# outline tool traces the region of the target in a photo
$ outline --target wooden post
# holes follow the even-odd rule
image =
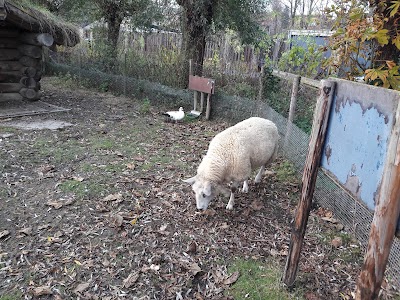
[[[260,113],[262,100],[263,94],[263,88],[264,70],[264,66],[261,66],[260,74],[259,79],[259,88],[257,102],[257,115],[261,114]]]
[[[194,73],[193,61],[191,58],[189,61],[189,75],[192,75],[193,77]],[[193,110],[196,111],[197,109],[197,91],[194,90],[194,106]]]
[[[79,66],[78,77],[80,83],[82,79],[81,73],[81,70],[83,66],[82,65],[81,49],[80,51],[79,49],[78,54],[78,64]]]
[[[291,98],[289,112],[287,126],[287,128],[284,140],[284,144],[283,148],[286,149],[289,141],[289,137],[291,132],[296,106],[301,77],[297,75],[293,80]]]
[[[206,120],[209,120],[211,108],[211,93],[209,93],[207,97],[206,115]]]
[[[290,245],[283,278],[284,283],[289,287],[293,286],[297,272],[301,249],[311,207],[314,190],[322,152],[330,109],[334,93],[335,85],[334,81],[323,80],[321,83],[320,94],[315,110],[314,115],[313,126],[310,140],[307,158],[303,174],[302,183],[302,194],[297,209],[292,231]]]
[[[200,112],[203,113],[204,105],[204,92],[201,92],[200,103]]]
[[[400,134],[400,129],[398,125],[400,121],[400,104],[399,102],[396,114],[396,118],[388,147],[387,156],[383,172],[384,176],[381,185],[377,199],[374,216],[371,226],[370,235],[366,254],[364,259],[364,263],[358,279],[357,285],[356,300],[368,300],[377,299],[383,279],[385,270],[395,233],[400,210],[400,142],[399,138]]]
[[[123,78],[123,95],[125,96],[128,94],[126,94],[127,78],[127,54],[125,50],[124,52],[124,62],[123,71],[124,69]]]

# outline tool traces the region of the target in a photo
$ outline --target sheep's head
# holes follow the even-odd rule
[[[184,180],[184,182],[191,184],[196,197],[196,203],[197,209],[207,210],[205,209],[207,209],[210,202],[214,197],[215,191],[215,189],[209,181],[204,181],[204,182],[200,180],[195,176],[194,177]]]

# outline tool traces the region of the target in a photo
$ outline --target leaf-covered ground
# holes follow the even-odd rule
[[[49,78],[43,81],[44,102],[72,109],[68,112],[19,118],[26,121],[59,120],[74,124],[61,130],[26,130],[10,128],[6,125],[9,120],[0,120],[0,294],[30,299],[230,299],[228,288],[241,278],[239,273],[230,274],[227,268],[237,259],[252,260],[263,263],[273,260],[283,269],[288,249],[291,223],[300,188],[299,181],[288,162],[280,158],[272,166],[269,173],[257,187],[251,181],[249,194],[238,194],[238,200],[233,211],[224,210],[228,199],[219,196],[205,213],[196,211],[193,191],[181,180],[193,175],[213,136],[228,126],[227,123],[202,121],[175,123],[166,122],[161,113],[163,108],[149,107],[147,102],[77,89],[69,89],[54,85]],[[315,208],[311,215],[293,297],[308,299],[352,299],[356,277],[362,261],[362,253],[357,242],[349,236],[330,212],[321,208]],[[392,293],[387,285],[381,298],[392,298]]]

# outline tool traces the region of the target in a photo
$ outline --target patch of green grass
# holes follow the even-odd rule
[[[69,162],[75,159],[79,156],[83,154],[86,150],[78,141],[72,140],[61,142],[54,144],[53,140],[42,138],[38,138],[31,147],[35,149],[35,153],[41,158],[40,161],[44,158],[50,158],[51,161],[58,164],[60,163]]]
[[[65,193],[73,193],[78,199],[89,198],[88,199],[101,197],[106,195],[106,194],[114,192],[114,188],[105,184],[97,182],[88,181],[84,180],[85,181],[79,181],[72,179],[62,182],[59,186],[60,190]],[[105,179],[108,180],[110,179]]]
[[[277,179],[280,181],[299,182],[299,177],[297,172],[293,164],[286,160],[279,164],[279,165],[276,171],[277,175]]]
[[[279,267],[273,262],[262,263],[258,261],[252,260],[236,259],[228,269],[230,275],[234,272],[238,271],[240,275],[239,279],[227,290],[226,294],[233,297],[236,300],[243,299],[264,300],[269,299],[267,300],[304,299],[295,293],[289,293],[281,283],[281,277],[282,275]],[[297,294],[301,294],[299,290]]]
[[[73,193],[77,195],[77,196],[81,196],[85,195],[85,192],[86,188],[84,183],[83,182],[72,179],[60,183],[59,187],[62,192],[69,193]]]
[[[144,98],[142,101],[142,102],[140,106],[140,110],[139,108],[140,113],[144,114],[149,112],[151,107],[151,104],[149,99],[148,98]]]
[[[324,231],[318,235],[321,240],[321,242],[327,245],[331,245],[332,240],[336,237],[340,237],[342,241],[342,245],[346,248],[340,250],[334,251],[329,255],[330,259],[334,260],[334,259],[338,258],[348,263],[360,261],[363,259],[363,250],[359,247],[350,247],[350,244],[357,244],[357,241],[355,241],[351,234],[344,232],[328,231]]]
[[[125,165],[127,164],[121,163],[116,163],[112,162],[114,163],[108,163],[105,168],[105,169],[107,172],[116,173],[120,173],[125,169]]]
[[[15,295],[6,295],[0,296],[0,300],[18,300],[22,299],[22,295],[18,294],[13,294]]]
[[[18,132],[18,129],[10,127],[4,126],[5,127],[1,126],[0,127],[0,133],[4,134],[7,133],[14,133]]]
[[[115,142],[115,141],[108,138],[102,138],[98,136],[93,136],[90,140],[91,145],[92,149],[99,150],[99,149],[106,150],[111,150],[115,148],[116,147]]]

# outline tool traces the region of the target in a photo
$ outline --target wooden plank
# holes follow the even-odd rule
[[[198,76],[189,75],[189,89],[201,92],[214,94],[214,89],[215,81],[212,79],[210,79]]]
[[[20,33],[18,29],[12,28],[6,28],[0,27],[0,37],[9,38],[13,38],[17,37]]]
[[[290,73],[285,72],[277,70],[273,70],[273,75],[283,79],[288,80],[288,79],[291,80],[295,79],[297,75]]]
[[[0,50],[1,48],[12,49],[16,49],[18,47],[19,43],[17,39],[13,38],[1,38],[0,36]]]
[[[321,82],[317,80],[309,79],[311,78],[301,77],[301,83],[304,84],[317,88],[320,88],[321,84]]]
[[[0,93],[18,93],[23,86],[19,83],[0,83]]]
[[[298,75],[281,71],[277,70],[273,70],[273,75],[286,80],[294,80],[296,79]],[[319,88],[321,87],[320,81],[304,77],[301,77],[301,83],[304,84],[314,87]]]
[[[7,72],[0,72],[0,82],[5,83],[18,83],[20,80],[22,76],[22,75],[21,71],[9,71]]]
[[[323,80],[321,83],[320,95],[315,109],[314,116],[313,125],[308,152],[302,179],[302,191],[300,200],[296,212],[295,219],[292,230],[290,245],[283,278],[284,283],[291,288],[294,283],[298,267],[301,249],[311,207],[314,190],[322,152],[330,109],[334,93],[335,85],[335,81]]]
[[[371,227],[369,240],[363,266],[358,278],[357,285],[356,300],[368,300],[377,299],[383,279],[386,266],[396,230],[397,223],[400,211],[400,142],[399,138],[400,134],[400,130],[399,126],[394,126],[388,146],[387,157],[385,164],[381,186],[377,197],[374,216]],[[400,105],[398,104],[395,123],[397,125],[400,121]]]
[[[14,71],[21,70],[23,67],[23,65],[17,61],[2,61],[0,65],[0,72],[3,71]]]
[[[0,61],[10,61],[17,60],[21,57],[21,53],[16,49],[1,49],[0,54]]]
[[[23,100],[23,96],[18,93],[0,93],[0,102],[11,101],[19,101]]]
[[[39,46],[30,45],[26,44],[21,44],[18,48],[19,52],[22,53],[22,54],[32,58],[38,59],[42,57],[42,48]]]

